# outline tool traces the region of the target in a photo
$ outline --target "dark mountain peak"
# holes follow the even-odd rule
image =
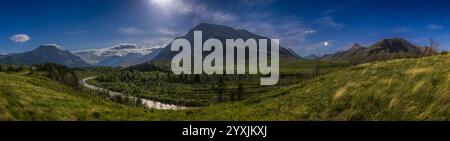
[[[262,36],[254,34],[246,30],[242,29],[236,29],[228,26],[222,25],[204,23],[200,23],[190,30],[189,31],[185,36],[180,37],[178,38],[183,38],[188,40],[192,45],[194,41],[194,31],[202,31],[202,40],[205,41],[212,38],[218,39],[224,43],[226,39],[245,39],[243,40],[252,39],[258,40],[261,39],[269,39],[269,38]],[[170,61],[176,54],[176,52],[174,52],[170,51],[170,44],[164,48],[155,58],[154,61]],[[294,51],[288,49],[281,46],[280,47],[280,57],[299,58],[299,54],[298,56]],[[205,56],[208,54],[204,54]]]
[[[45,44],[41,45],[37,48],[34,50],[61,50],[61,46],[57,44],[53,43],[51,44]]]
[[[214,31],[218,29],[231,30],[228,28],[220,25],[210,24],[205,23],[201,23],[197,25],[189,31],[189,33],[192,32],[196,31],[209,32]]]
[[[203,37],[204,38],[208,38],[227,39],[234,39],[241,38],[245,39],[252,38],[265,38],[267,37],[262,37],[254,34],[246,30],[242,29],[236,29],[228,26],[215,24],[204,23],[200,23],[189,31],[185,36],[187,38],[193,38],[194,32],[195,31],[202,31]]]
[[[389,38],[383,39],[383,41],[396,42],[408,42],[408,41],[402,38],[398,37],[393,37],[395,38]]]
[[[370,53],[378,52],[382,51],[387,52],[404,52],[416,54],[421,54],[422,52],[422,48],[413,44],[406,40],[401,38],[387,38],[389,39],[384,39],[374,44],[370,47],[371,51]]]
[[[366,48],[364,47],[359,44],[355,44],[350,48],[348,49],[351,50],[358,50]]]
[[[216,24],[204,23],[199,23],[198,25],[193,28],[194,29],[201,29],[216,28],[226,28],[226,26]]]
[[[386,48],[399,47],[416,46],[412,44],[406,40],[401,38],[386,38],[388,39],[384,39],[380,41],[379,41],[370,47],[375,48]]]
[[[201,23],[199,24],[193,28],[192,27],[191,31],[194,30],[208,30],[206,31],[213,30],[235,30],[234,28],[223,25],[213,24],[205,23]]]
[[[60,46],[56,44],[45,44],[40,46],[34,50],[27,52],[10,55],[6,57],[0,59],[0,63],[5,64],[17,64],[30,65],[46,63],[54,63],[64,65],[71,67],[89,67],[90,65],[85,62],[79,57],[74,55],[69,51],[65,50],[66,51],[62,50]]]

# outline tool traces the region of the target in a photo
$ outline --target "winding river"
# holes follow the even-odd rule
[[[92,85],[87,83],[88,79],[89,80],[97,78],[94,76],[92,77],[88,77],[81,80],[80,79],[80,84],[85,87],[90,89],[97,90],[108,91],[110,96],[125,96],[137,99],[140,99],[144,105],[148,108],[152,108],[162,110],[180,110],[191,109],[195,107],[189,107],[177,105],[170,104],[166,104],[156,101],[145,99],[140,98],[131,96],[127,96],[127,95],[122,93],[113,91],[103,88]]]

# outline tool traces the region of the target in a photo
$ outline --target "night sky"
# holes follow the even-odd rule
[[[450,1],[438,0],[327,0],[297,0],[293,1],[283,0],[211,0],[207,1],[195,0],[1,0],[0,5],[0,54],[20,52],[31,50],[44,43],[56,43],[61,45],[64,49],[73,51],[91,48],[103,48],[122,43],[130,43],[150,45],[163,42],[168,43],[176,37],[182,35],[195,25],[202,22],[226,25],[247,30],[261,35],[280,39],[281,45],[294,50],[301,55],[330,53],[343,50],[355,43],[359,43],[366,46],[384,38],[401,37],[419,45],[427,45],[431,37],[440,43],[439,50],[450,50]]]

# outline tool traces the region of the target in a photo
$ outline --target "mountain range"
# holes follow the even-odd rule
[[[418,57],[434,54],[438,52],[430,47],[423,47],[415,45],[401,38],[391,38],[389,39],[383,39],[368,47],[361,46],[360,44],[355,44],[347,50],[339,52],[332,54],[327,54],[320,58],[320,59],[324,60],[328,60],[347,61],[353,64],[357,64],[375,61],[390,60],[390,59]]]
[[[85,61],[90,64],[98,66],[124,66],[138,64],[152,59],[156,55],[153,53],[158,53],[160,49],[166,45],[163,43],[158,43],[150,45],[139,45],[127,43],[123,43],[118,45],[106,48],[81,50],[72,52],[74,54],[81,57]]]
[[[160,52],[163,49],[161,48],[154,48],[151,53],[144,55],[143,55],[139,53],[130,53],[124,56],[114,56],[114,57],[103,60],[102,60],[98,63],[94,65],[98,66],[105,66],[122,67],[126,67],[143,63],[153,60]]]
[[[46,63],[50,62],[65,65],[69,67],[78,68],[83,67],[87,67],[92,66],[81,59],[81,58],[75,55],[74,55],[69,51],[65,50],[61,50],[59,45],[53,44],[45,44],[40,46],[34,50],[27,52],[15,54],[10,54],[0,59],[0,64],[15,64],[30,65]]]

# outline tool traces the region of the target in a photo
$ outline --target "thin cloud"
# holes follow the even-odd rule
[[[314,30],[308,30],[304,31],[304,33],[305,35],[312,34],[316,33],[318,31]]]
[[[273,3],[275,0],[242,0],[241,3],[248,6],[263,5],[265,5]]]
[[[12,36],[11,35],[10,40],[15,42],[18,43],[24,43],[32,39],[31,38],[31,37],[26,34],[17,34]]]
[[[144,30],[133,27],[121,27],[117,29],[119,33],[133,35],[138,35],[146,33],[144,31]]]
[[[345,25],[340,23],[336,22],[332,16],[327,16],[320,18],[313,23],[315,23],[320,24],[327,27],[333,27],[331,28],[341,29],[345,27]]]
[[[164,28],[159,28],[159,31],[158,32],[164,35],[169,36],[174,36],[178,34],[179,33],[175,31],[170,29]]]
[[[334,13],[338,11],[338,9],[331,9],[327,10],[321,13],[323,14],[320,15],[325,15],[326,16]]]
[[[307,28],[303,22],[297,17],[293,17],[288,15],[286,16],[279,16],[274,18],[272,13],[265,11],[247,11],[241,13],[242,17],[239,17],[240,21],[233,21],[232,23],[226,24],[237,28],[244,29],[248,30],[253,33],[271,38],[280,39],[280,44],[284,47],[291,48],[293,49],[304,42],[305,38],[308,35],[304,33],[310,34],[314,32],[309,28]]]
[[[350,6],[348,5],[338,5],[340,6],[336,6],[330,9],[326,10],[321,13],[322,16],[330,16],[336,13],[342,11],[340,10],[346,9],[344,8]]]
[[[209,22],[221,24],[232,21],[237,19],[237,16],[229,12],[210,8],[206,5],[205,4],[193,1],[173,0],[148,0],[150,6],[154,8],[156,8],[160,10],[166,14],[166,16],[190,16],[195,17],[195,21],[203,22],[207,21]]]
[[[238,18],[235,18],[237,17],[232,14],[227,12],[219,11],[217,12],[212,13],[211,17],[213,21],[215,21],[217,23],[223,23],[228,21],[232,21]]]
[[[72,31],[66,32],[67,35],[76,36],[82,35],[86,33],[88,33],[88,31],[84,30],[76,30]]]
[[[434,30],[438,30],[443,29],[443,26],[441,25],[433,24],[429,24],[428,27],[429,29]]]
[[[404,33],[409,32],[412,30],[410,28],[406,27],[398,27],[400,28],[396,28],[389,31],[392,33]]]

